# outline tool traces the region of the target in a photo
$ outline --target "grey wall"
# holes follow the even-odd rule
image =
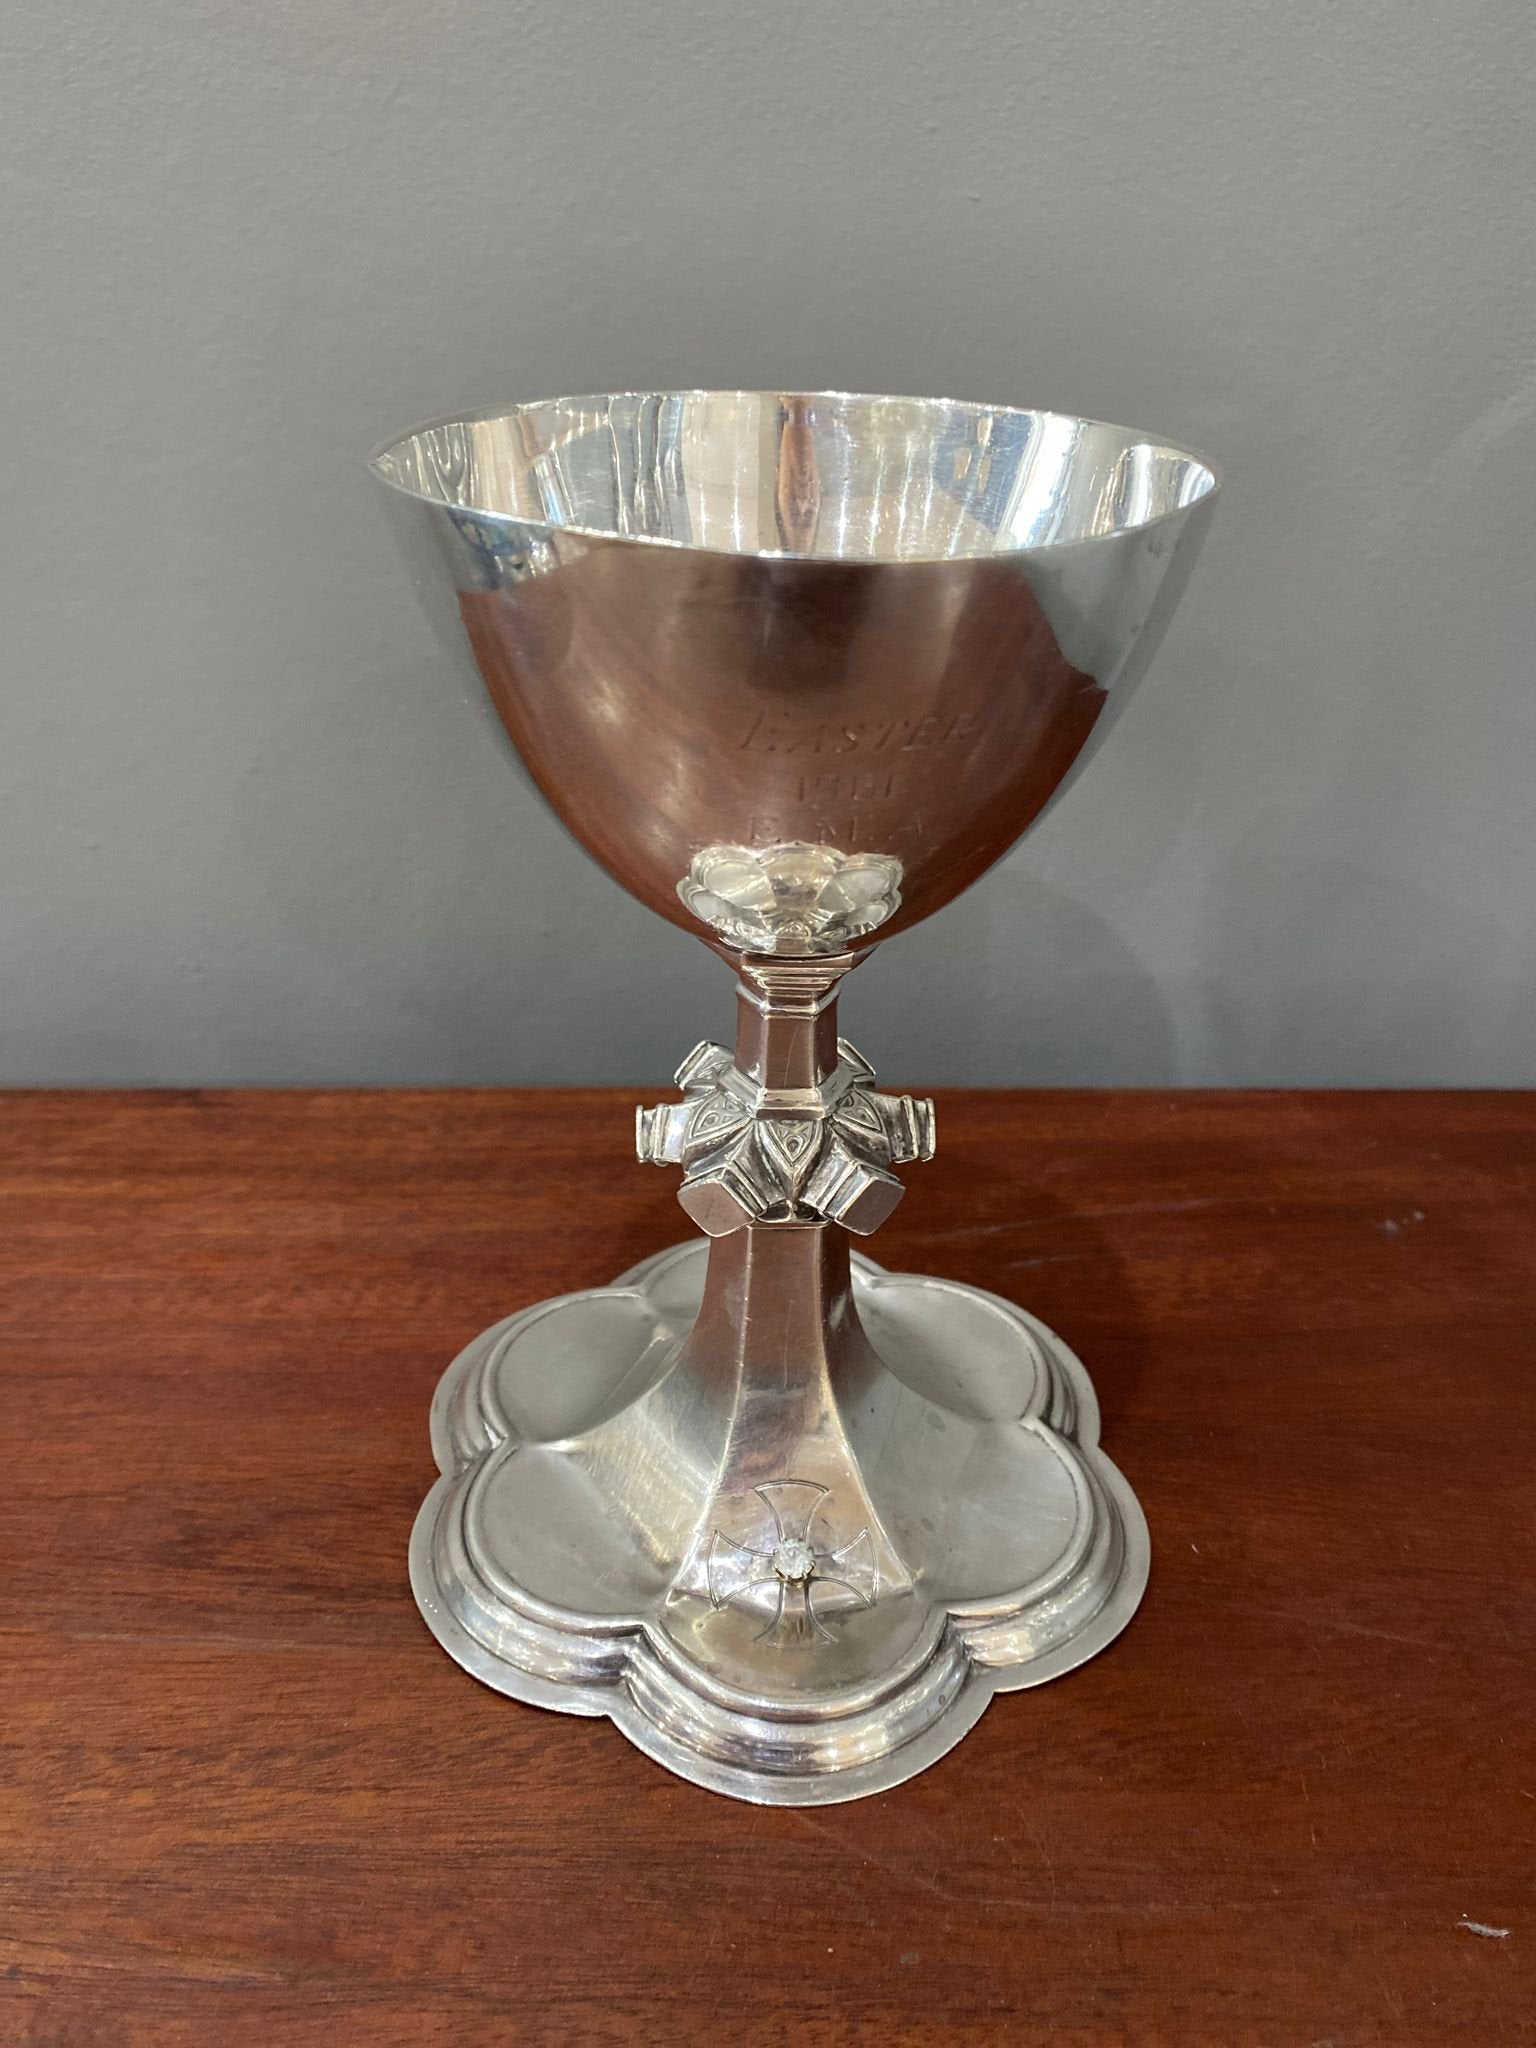
[[[384,432],[459,405],[647,382],[937,391],[1096,413],[1182,436],[1221,459],[1229,484],[1214,536],[1156,669],[1088,775],[1027,846],[948,914],[879,956],[848,991],[849,1027],[896,1080],[1527,1083],[1536,1078],[1531,512],[1536,443],[1536,198],[1530,116],[1536,20],[1526,0],[1161,0],[815,0],[566,0],[201,0],[11,0],[0,35],[5,264],[0,314],[4,735],[0,766],[0,1080],[165,1082],[642,1079],[653,1087],[698,1034],[727,1026],[727,978],[702,950],[626,901],[525,798],[455,689],[392,557],[361,459]]]

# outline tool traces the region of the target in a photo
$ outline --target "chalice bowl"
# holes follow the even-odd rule
[[[944,1755],[998,1691],[1032,1686],[1085,1661],[1126,1626],[1146,1584],[1149,1542],[1134,1494],[1101,1451],[1091,1382],[1066,1344],[1020,1307],[969,1285],[887,1271],[851,1250],[903,1197],[897,1168],[933,1155],[933,1106],[880,1092],[868,1062],[837,1034],[838,987],[875,946],[941,909],[1010,849],[1084,763],[1147,662],[1187,578],[1214,503],[1214,472],[1188,451],[1107,423],[1007,407],[842,393],[649,392],[578,396],[438,422],[392,440],[372,458],[421,592],[539,793],[582,846],[645,906],[711,945],[738,977],[735,1045],[699,1044],[677,1071],[680,1099],[637,1112],[639,1159],[681,1169],[680,1201],[699,1235],[591,1289],[522,1309],[472,1341],[443,1376],[431,1414],[439,1477],[411,1543],[412,1585],[429,1627],[468,1672],[519,1701],[612,1720],[648,1755],[699,1785],[758,1802],[818,1805],[889,1788]]]

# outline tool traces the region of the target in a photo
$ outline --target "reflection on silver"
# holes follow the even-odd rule
[[[1214,475],[1196,456],[1128,429],[1064,416],[947,401],[824,394],[685,392],[572,397],[426,427],[393,440],[373,460],[424,601],[532,781],[569,830],[617,880],[665,919],[696,932],[677,885],[704,849],[809,843],[898,863],[901,902],[878,929],[890,938],[941,908],[1003,855],[1081,768],[1139,677],[1185,582],[1213,504]]]
[[[477,1337],[448,1370],[433,1405],[432,1442],[443,1475],[421,1509],[411,1547],[412,1584],[428,1626],[465,1669],[511,1697],[571,1712],[608,1715],[646,1753],[694,1783],[764,1804],[823,1805],[886,1789],[932,1764],[962,1738],[994,1695],[1068,1672],[1109,1642],[1133,1615],[1148,1573],[1146,1528],[1131,1490],[1100,1450],[1093,1390],[1073,1352],[1025,1312],[981,1290],[848,1261],[841,1238],[842,1280],[754,1333],[744,1325],[736,1352],[707,1296],[702,1241],[656,1255],[606,1287],[528,1309]],[[815,1552],[807,1577],[778,1576],[763,1493],[783,1499],[782,1473],[827,1504],[809,1525],[778,1524]],[[723,1255],[740,1287],[758,1235],[770,1250],[831,1232],[741,1232],[709,1249],[710,1291]]]
[[[900,862],[880,854],[845,853],[836,848],[801,841],[758,849],[738,846],[712,846],[697,852],[677,890],[681,901],[694,915],[732,945],[745,951],[790,956],[840,952],[887,921],[899,906]]]
[[[1181,450],[1104,423],[1061,415],[912,398],[707,391],[566,398],[425,427],[380,451],[374,465],[387,481],[426,500],[472,513],[590,534],[757,556],[898,560],[947,558],[1030,549],[1116,534],[1194,505],[1213,488],[1208,467]]]
[[[678,1073],[684,1100],[639,1113],[640,1157],[683,1166],[682,1203],[710,1243],[653,1257],[614,1284],[532,1307],[474,1341],[442,1381],[432,1423],[441,1478],[421,1511],[412,1548],[413,1585],[427,1622],[464,1667],[515,1698],[612,1719],[642,1748],[682,1776],[746,1799],[811,1805],[890,1787],[943,1755],[997,1691],[1036,1684],[1090,1657],[1126,1624],[1146,1582],[1147,1538],[1133,1495],[1099,1450],[1093,1390],[1068,1348],[1022,1311],[982,1291],[851,1261],[846,1233],[873,1230],[902,1195],[895,1165],[932,1155],[932,1105],[876,1092],[870,1067],[836,1034],[837,989],[873,945],[941,909],[1007,851],[1079,771],[1144,668],[1185,583],[1214,504],[1214,473],[1188,451],[1102,422],[958,402],[821,393],[663,392],[568,398],[438,423],[398,438],[373,458],[421,593],[546,803],[612,876],[665,919],[705,937],[738,971],[736,1045],[699,1047]]]

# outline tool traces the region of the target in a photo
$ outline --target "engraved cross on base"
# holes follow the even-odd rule
[[[780,1648],[806,1647],[818,1639],[835,1640],[816,1612],[812,1594],[817,1587],[836,1584],[852,1594],[859,1607],[873,1607],[880,1587],[873,1542],[867,1526],[849,1542],[835,1549],[817,1544],[811,1531],[831,1490],[814,1482],[793,1480],[763,1484],[754,1489],[772,1516],[775,1540],[767,1549],[739,1545],[717,1529],[711,1535],[706,1564],[709,1598],[716,1611],[730,1603],[762,1607],[772,1599],[771,1619],[755,1640]]]

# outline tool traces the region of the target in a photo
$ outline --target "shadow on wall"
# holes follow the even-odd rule
[[[1536,985],[1518,935],[1499,916],[1477,912],[1415,881],[1339,860],[1299,861],[1306,835],[1293,833],[1272,859],[1253,853],[1206,877],[1192,960],[1166,988],[1105,918],[1019,869],[1000,871],[923,928],[877,954],[849,986],[850,1033],[883,1073],[939,1085],[1028,1086],[1513,1086],[1536,1084]]]
[[[885,1077],[897,1075],[935,1085],[1026,1086],[1172,1085],[1186,1078],[1169,1003],[1154,976],[1108,922],[1086,906],[1009,862],[936,917],[878,952],[848,985],[844,1027]]]

